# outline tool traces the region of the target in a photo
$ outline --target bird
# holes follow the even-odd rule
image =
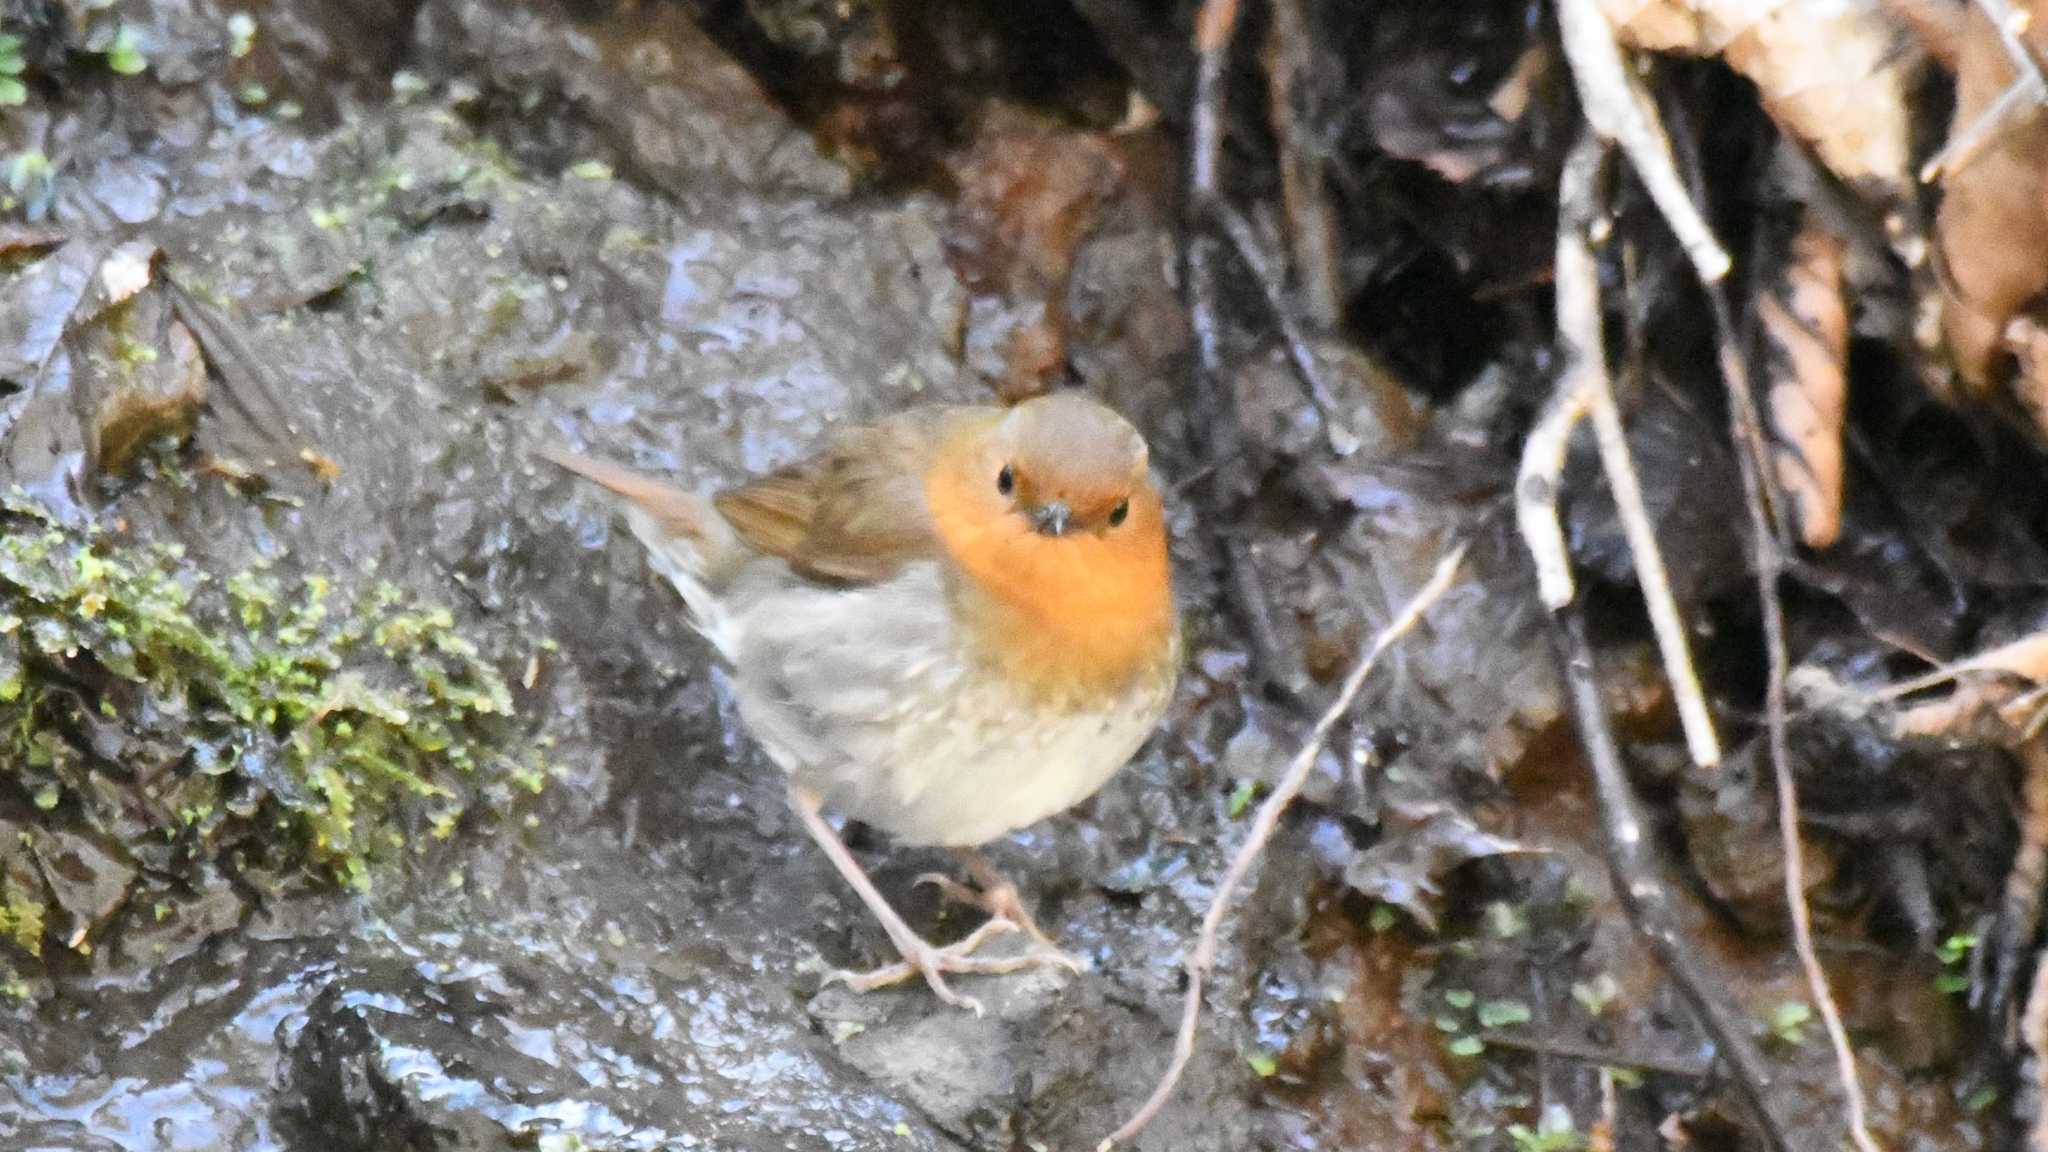
[[[1165,504],[1143,436],[1111,407],[1068,389],[1001,406],[928,405],[827,434],[809,457],[711,495],[684,491],[620,465],[547,445],[543,458],[612,492],[656,571],[678,591],[689,623],[727,665],[742,725],[786,775],[788,801],[803,826],[886,932],[901,959],[866,972],[835,970],[825,977],[862,993],[920,976],[941,1001],[981,1012],[979,1001],[954,991],[946,976],[1085,965],[1040,930],[1011,884],[975,848],[1070,808],[1096,793],[1147,741],[1169,706],[1182,656],[1182,633],[1173,588]],[[979,906],[990,918],[962,941],[939,947],[915,932],[875,886],[823,813],[828,809],[879,830],[901,845],[947,847],[961,859],[978,889],[935,873],[920,877],[949,899]],[[1013,931],[1030,939],[1021,954],[976,955],[986,940]]]

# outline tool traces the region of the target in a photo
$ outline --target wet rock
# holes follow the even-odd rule
[[[1161,1023],[1105,995],[1100,977],[1043,970],[999,979],[963,981],[959,989],[980,999],[986,1011],[980,1016],[936,1003],[920,985],[889,993],[852,994],[840,987],[827,988],[810,1002],[810,1013],[848,1063],[919,1109],[937,1127],[969,1148],[1090,1147],[1122,1122],[1139,1100],[1130,1090],[1158,1072],[1169,1044]],[[1228,1100],[1231,1093],[1212,1059],[1198,1060],[1172,1108],[1132,1146],[1143,1151],[1218,1152],[1245,1147],[1253,1127]]]
[[[161,167],[150,160],[132,156],[106,158],[98,162],[87,178],[87,192],[116,220],[123,224],[134,225],[145,224],[158,217],[166,198]]]
[[[915,986],[908,997],[875,998],[829,987],[811,1002],[811,1014],[837,1043],[841,1056],[871,1078],[900,1092],[938,1125],[959,1138],[987,1146],[1014,1141],[1018,1134],[1010,1130],[1013,1110],[1029,1102],[1033,1085],[1022,1083],[1019,1057],[1034,1050],[1033,1035],[1049,1014],[1073,1011],[1058,1004],[1071,981],[1056,972],[1040,970],[1016,979],[973,981],[969,995],[985,996],[983,1015],[922,1003]]]
[[[1238,408],[1252,442],[1268,457],[1260,462],[1268,468],[1287,467],[1295,470],[1294,480],[1309,490],[1318,504],[1383,512],[1389,502],[1407,499],[1398,490],[1417,486],[1417,474],[1400,475],[1420,459],[1404,460],[1422,433],[1423,423],[1402,384],[1378,358],[1339,340],[1312,338],[1307,347],[1330,394],[1334,432],[1324,427],[1324,419],[1284,350],[1276,346],[1238,371]]]
[[[138,874],[115,847],[83,834],[65,829],[43,829],[33,834],[31,850],[55,906],[63,912],[65,923],[51,925],[58,939],[73,950],[86,951],[88,935],[123,905]]]
[[[519,401],[525,391],[579,378],[596,368],[599,351],[594,337],[564,326],[534,345],[493,350],[482,365],[481,384],[497,399]]]
[[[1344,871],[1345,884],[1378,901],[1403,910],[1431,933],[1438,929],[1438,909],[1447,878],[1458,868],[1472,861],[1523,851],[1522,845],[1483,831],[1469,814],[1443,801],[1417,797],[1390,798],[1384,808],[1385,838],[1350,861]]]
[[[1525,596],[1528,576],[1518,542],[1490,526],[1480,530],[1466,572],[1407,644],[1398,667],[1381,688],[1384,722],[1397,732],[1407,769],[1422,778],[1446,782],[1457,777],[1496,780],[1516,770],[1563,722],[1562,700],[1541,611]],[[1382,605],[1375,614],[1390,611],[1423,582],[1435,559],[1455,538],[1418,505],[1395,505],[1351,525],[1332,568],[1345,574],[1359,592],[1349,603],[1370,595]]]
[[[344,1007],[345,994],[340,987],[330,987],[315,1003],[293,1053],[289,1073],[296,1100],[277,1117],[280,1129],[310,1145],[326,1146],[338,1152],[376,1152],[391,1147],[411,1152],[491,1146],[478,1140],[487,1134],[439,1131],[411,1110],[411,1104],[378,1062],[378,1040],[361,1013]]]
[[[158,964],[121,993],[38,1003],[18,1034],[38,1037],[26,1077],[0,1086],[0,1101],[79,1144],[106,1133],[121,1147],[151,1147],[154,1123],[175,1124],[175,1147],[238,1148],[272,1145],[271,1118],[307,1148],[387,1124],[421,1139],[503,1142],[575,1131],[594,1147],[951,1148],[905,1096],[836,1058],[801,1010],[816,977],[798,968],[822,922],[861,923],[859,908],[780,815],[779,785],[717,713],[715,688],[667,593],[597,500],[527,460],[532,444],[565,440],[698,485],[776,466],[841,418],[986,395],[961,376],[948,338],[966,295],[945,256],[943,210],[924,196],[861,204],[690,178],[681,205],[650,194],[626,176],[528,167],[424,99],[373,113],[310,146],[300,175],[265,184],[266,212],[208,199],[204,180],[155,233],[194,307],[175,310],[218,373],[199,442],[272,390],[289,428],[340,467],[329,483],[300,497],[256,501],[210,474],[114,484],[105,495],[138,537],[181,541],[189,566],[232,575],[268,558],[295,572],[362,572],[435,595],[469,637],[520,640],[521,658],[503,669],[557,781],[536,839],[467,836],[470,826],[409,825],[376,923],[311,933],[293,922],[312,901],[256,871],[234,880],[266,896],[245,932],[197,949],[195,940],[242,918],[204,869],[187,892],[142,885],[121,919],[124,957]],[[1113,901],[1087,882],[1104,856],[1137,852],[1198,805],[1170,798],[1168,762],[1156,758],[1099,809],[1114,832],[1063,824],[1043,875],[1088,941],[1113,936],[1124,959],[1101,986],[1144,1003],[1079,1016],[1090,1043],[1038,1053],[1044,1027],[1012,1037],[1016,1085],[1062,1081],[1031,1130],[1099,1140],[1148,1091],[1174,1004],[1173,960],[1200,884],[1182,846],[1160,847],[1159,882]],[[140,791],[111,791],[105,808],[151,817],[187,808],[186,789],[230,771],[288,789],[280,748],[203,742],[161,761],[166,745],[119,730]],[[1180,1132],[1238,1091],[1245,1074],[1223,1027],[1201,1057]],[[167,732],[191,728],[194,702],[139,694]],[[250,813],[226,808],[202,816],[193,842],[214,845]],[[624,873],[597,860],[622,840],[662,865]],[[578,369],[491,397],[485,379],[531,380],[534,364]],[[151,1038],[125,1049],[91,1040],[109,1029]],[[817,943],[851,962],[849,929]],[[570,333],[603,333],[583,354]],[[189,866],[167,849],[151,868]]]
[[[822,157],[813,142],[772,105],[755,80],[696,25],[682,4],[579,11],[556,0],[527,0],[511,6],[471,0],[433,0],[422,7],[418,34],[421,56],[441,67],[474,72],[520,101],[558,98],[568,102],[630,170],[674,194],[689,197],[707,182],[832,195],[850,188],[847,171]]]
[[[145,884],[131,900],[113,936],[124,962],[138,967],[168,963],[182,958],[242,925],[250,910],[240,887],[216,866],[197,868],[178,885]]]
[[[581,947],[530,923],[518,937],[489,931],[427,940],[412,948],[343,967],[297,1018],[274,1122],[290,1148],[341,1152],[448,1152],[529,1147],[605,1150],[816,1147],[855,1152],[889,1149],[940,1152],[955,1148],[908,1109],[869,1089],[845,1066],[819,1059],[821,1042],[799,1027],[757,978],[708,953],[685,965],[638,959],[616,922],[610,930],[623,949],[598,940]]]

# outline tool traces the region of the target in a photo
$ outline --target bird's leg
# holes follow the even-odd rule
[[[980,909],[990,917],[989,923],[1006,922],[1023,932],[1034,941],[1035,946],[1027,955],[1035,965],[1058,965],[1078,973],[1086,968],[1083,957],[1065,951],[1040,927],[1022,901],[1017,886],[1002,875],[986,857],[971,848],[958,847],[951,850],[979,888],[971,888],[941,874],[927,873],[918,877],[916,883],[934,886],[946,900]]]
[[[1047,958],[1031,953],[1013,957],[985,958],[971,955],[990,937],[1019,929],[1013,920],[994,917],[961,941],[942,947],[930,944],[915,932],[889,904],[821,814],[819,798],[793,783],[789,789],[789,800],[808,831],[847,882],[851,885],[886,931],[903,960],[862,973],[839,970],[826,974],[825,983],[842,982],[858,993],[899,983],[919,974],[943,1002],[983,1013],[977,1000],[954,992],[944,978],[946,973],[1003,974],[1050,962]]]

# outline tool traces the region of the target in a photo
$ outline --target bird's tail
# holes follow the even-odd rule
[[[540,447],[537,454],[557,466],[596,483],[620,497],[628,527],[647,550],[653,567],[674,585],[683,598],[695,628],[728,654],[734,637],[730,615],[722,601],[720,591],[747,555],[747,547],[709,498],[673,487],[610,461],[586,457],[552,445]]]

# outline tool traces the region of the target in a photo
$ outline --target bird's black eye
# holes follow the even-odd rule
[[[1124,524],[1129,512],[1129,501],[1126,499],[1118,503],[1109,514],[1108,523],[1112,528]]]
[[[996,483],[999,493],[1005,496],[1009,495],[1014,491],[1015,479],[1013,469],[1006,465],[999,472]]]

